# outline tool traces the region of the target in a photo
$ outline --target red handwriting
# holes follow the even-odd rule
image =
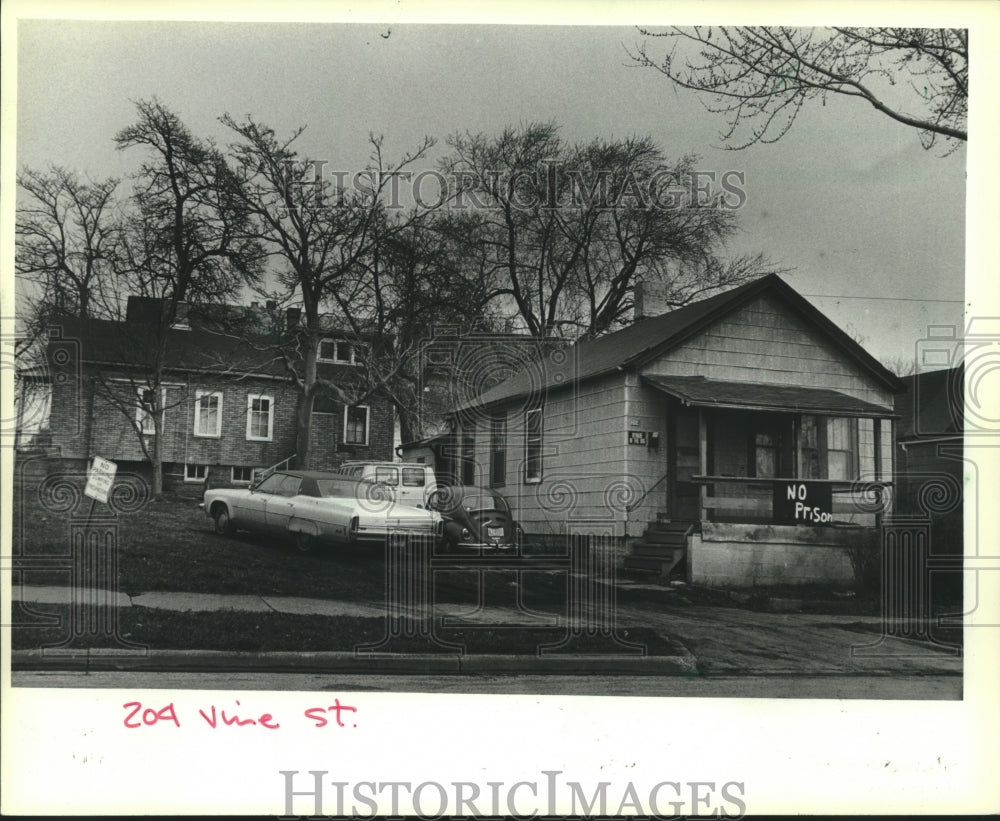
[[[316,728],[321,728],[327,725],[327,721],[326,714],[333,712],[337,726],[342,727],[346,726],[342,720],[342,712],[347,711],[357,713],[357,708],[352,706],[340,704],[339,699],[334,699],[334,705],[325,708],[321,707],[316,707],[305,710],[305,716],[310,719],[316,722]],[[351,726],[356,727],[356,723]]]
[[[259,725],[269,729],[278,729],[281,724],[273,723],[275,718],[269,713],[263,713],[257,718],[242,718],[237,714],[230,715],[223,709],[220,714],[223,724],[227,726],[254,726]],[[199,709],[199,713],[208,724],[215,730],[218,725],[218,719],[215,705],[211,705],[211,717],[203,710]],[[239,699],[235,704],[240,705]]]
[[[206,709],[199,709],[198,713],[212,730],[228,727],[261,727],[271,730],[278,730],[282,726],[273,714],[265,711],[259,714],[243,709],[240,700],[235,700],[236,709],[217,707],[214,703]],[[145,707],[140,701],[130,701],[122,705],[126,713],[123,723],[126,728],[135,729],[169,721],[176,727],[182,727],[173,702],[158,708]],[[357,728],[357,723],[346,724],[344,720],[352,720],[358,712],[357,707],[341,703],[338,697],[331,706],[323,707],[314,707],[304,710],[304,716],[313,722],[316,728],[331,726]],[[355,714],[350,719],[347,714]]]
[[[124,719],[124,726],[131,729],[138,728],[144,725],[151,726],[160,721],[172,721],[176,727],[181,727],[172,702],[158,710],[148,708],[144,710],[140,702],[128,702],[123,705],[123,709],[133,708]],[[134,717],[142,710],[141,721]]]

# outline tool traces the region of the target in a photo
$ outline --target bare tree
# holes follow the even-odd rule
[[[273,129],[250,119],[240,123],[227,114],[221,119],[241,140],[230,147],[230,154],[243,170],[241,197],[256,221],[249,235],[266,246],[279,290],[271,295],[278,306],[293,304],[301,309],[300,324],[275,328],[282,333],[279,354],[298,393],[296,436],[296,463],[308,467],[311,458],[313,406],[318,395],[324,394],[346,405],[356,405],[385,384],[391,375],[371,367],[386,347],[386,328],[377,321],[385,311],[386,292],[382,289],[380,250],[391,235],[403,229],[408,221],[387,219],[383,198],[388,186],[434,144],[430,137],[396,163],[388,166],[384,158],[381,139],[372,135],[370,164],[349,182],[330,178],[324,170],[325,161],[301,157],[294,144],[305,128],[299,128],[287,139],[279,139]],[[356,346],[365,348],[364,367],[351,370],[349,379],[322,379],[318,366],[321,340],[335,332],[349,335]]]
[[[16,213],[15,273],[27,287],[22,318],[25,328],[44,325],[54,315],[86,317],[106,315],[108,308],[106,299],[113,290],[111,261],[116,233],[114,196],[119,181],[114,178],[92,181],[62,167],[52,166],[46,172],[25,168],[17,175],[17,182],[25,196]]]
[[[123,294],[145,297],[151,309],[138,321],[119,321],[117,362],[124,368],[116,377],[102,371],[95,378],[95,388],[105,400],[119,409],[135,430],[141,449],[152,466],[154,496],[162,491],[162,429],[165,407],[186,401],[182,395],[170,402],[164,389],[165,373],[172,363],[176,330],[185,326],[189,301],[206,304],[222,302],[244,284],[258,281],[262,257],[260,247],[245,233],[249,216],[236,193],[239,184],[223,156],[211,142],[194,136],[176,114],[156,100],[137,102],[138,120],[115,135],[119,149],[141,148],[147,154],[135,176],[128,217],[120,224],[115,258],[116,280]]]
[[[782,27],[675,27],[666,31],[639,30],[645,36],[669,42],[664,56],[652,55],[644,42],[629,52],[636,65],[657,69],[678,86],[704,94],[708,111],[725,115],[729,123],[721,138],[733,148],[777,141],[788,132],[806,101],[825,101],[831,94],[856,98],[895,121],[918,130],[925,149],[943,137],[950,152],[967,139],[966,122],[968,103],[968,31],[958,29],[874,28],[807,29]]]
[[[650,138],[598,139],[576,146],[563,144],[553,123],[532,123],[506,129],[498,136],[456,134],[449,141],[454,153],[443,161],[443,170],[458,183],[454,203],[471,206],[467,244],[471,264],[481,266],[493,302],[510,306],[525,330],[538,337],[598,335],[614,329],[631,318],[636,282],[655,280],[678,306],[704,293],[736,285],[768,271],[762,256],[725,262],[717,254],[727,238],[736,231],[735,210],[741,203],[735,179],[728,194],[719,185],[714,193],[698,175],[694,156],[670,164]]]
[[[387,232],[378,256],[378,268],[372,272],[373,297],[377,291],[378,299],[372,301],[371,326],[378,329],[380,344],[375,347],[370,362],[369,382],[378,384],[395,406],[403,442],[411,441],[422,436],[427,396],[422,393],[433,373],[439,379],[444,371],[452,380],[459,377],[452,362],[445,364],[431,362],[426,353],[441,340],[465,332],[494,332],[500,329],[500,321],[489,308],[490,290],[474,268],[466,265],[465,238],[466,222],[460,217],[439,211],[422,219],[408,218],[401,229]]]

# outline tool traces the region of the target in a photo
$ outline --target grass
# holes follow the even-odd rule
[[[120,515],[114,525],[117,540],[118,590],[129,595],[158,591],[222,594],[289,596],[356,601],[383,602],[386,597],[386,562],[379,548],[346,548],[331,546],[310,554],[300,554],[289,540],[240,532],[236,537],[219,537],[195,500],[164,496],[135,513]],[[70,557],[71,523],[67,515],[48,512],[37,503],[33,487],[25,487],[22,494],[15,493],[13,537],[14,553],[30,565],[33,557]],[[433,575],[435,600],[475,603],[480,595],[486,603],[510,603],[518,588],[513,571],[478,572],[461,570],[435,570]],[[546,608],[565,602],[567,574],[524,571],[520,587],[527,607]],[[17,571],[14,579],[28,585],[70,585],[72,580],[69,570],[29,569]],[[112,586],[108,583],[90,585],[85,578],[80,583],[86,586]],[[105,510],[98,504],[97,517]]]
[[[265,614],[232,611],[180,613],[132,606],[117,611],[117,632],[109,629],[106,635],[85,635],[72,645],[74,649],[120,647],[124,644],[154,649],[221,650],[248,652],[296,651],[300,652],[353,651],[360,645],[376,645],[387,637],[387,621],[381,618],[337,617],[275,613]],[[434,632],[440,644],[421,638],[391,640],[381,652],[415,653],[464,651],[475,654],[536,654],[538,646],[554,645],[566,638],[566,631],[554,628],[489,627],[479,628],[438,627]],[[32,605],[32,609],[59,623],[27,626],[17,617],[12,632],[12,647],[16,650],[30,650],[63,644],[70,635],[70,612],[67,605]],[[622,629],[621,640],[645,646],[647,655],[677,654],[679,647],[646,627]],[[622,648],[606,639],[585,637],[570,644],[565,650],[579,653],[620,652]],[[97,624],[114,626],[114,615],[101,607]]]

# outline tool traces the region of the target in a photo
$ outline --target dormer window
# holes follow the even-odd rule
[[[353,365],[357,364],[356,357],[356,347],[351,343],[344,340],[324,339],[320,341],[318,357],[320,361],[344,365]]]

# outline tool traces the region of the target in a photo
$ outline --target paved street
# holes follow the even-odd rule
[[[812,676],[808,675],[736,676],[553,676],[535,675],[495,676],[346,675],[342,674],[222,672],[107,672],[95,673],[42,671],[12,673],[13,686],[45,688],[88,688],[246,690],[325,692],[378,691],[404,693],[429,693],[632,696],[701,698],[714,697],[779,698],[955,700],[962,697],[962,677],[945,675],[882,675]]]

